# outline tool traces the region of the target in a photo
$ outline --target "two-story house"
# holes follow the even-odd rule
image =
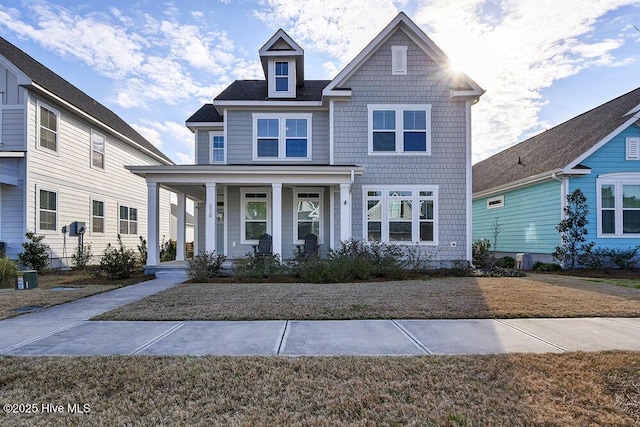
[[[187,120],[186,124],[195,134],[196,165],[131,167],[132,172],[148,180],[150,224],[156,221],[158,190],[162,186],[178,193],[178,259],[184,259],[184,208],[186,196],[196,201],[196,250],[215,250],[232,259],[246,255],[264,232],[272,236],[273,253],[290,258],[307,233],[317,234],[321,253],[350,238],[418,246],[439,261],[468,260],[471,256],[471,108],[484,91],[466,75],[452,71],[447,56],[402,12],[332,80],[305,80],[304,50],[282,30],[277,31],[258,52],[266,79],[235,81]],[[149,254],[149,266],[158,262],[157,254]],[[150,243],[159,232],[149,230]]]
[[[144,179],[130,174],[124,165],[172,165],[172,161],[110,110],[4,39],[0,37],[0,239],[2,248],[8,257],[15,258],[21,253],[26,231],[32,231],[45,236],[43,243],[50,245],[51,267],[70,265],[71,257],[80,242],[76,234],[84,223],[84,244],[91,244],[93,253],[99,256],[108,243],[115,244],[118,232],[128,247],[135,248],[140,236],[147,237],[147,187]],[[162,193],[159,227],[165,235],[169,236],[170,194],[165,189]]]

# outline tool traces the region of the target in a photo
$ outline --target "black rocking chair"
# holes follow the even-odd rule
[[[307,256],[314,256],[318,254],[318,250],[319,246],[318,241],[318,237],[314,234],[310,233],[305,236],[303,245],[297,245],[298,251],[298,255],[306,257]]]
[[[257,257],[272,256],[272,236],[266,233],[259,236],[257,245],[253,245],[254,255]]]

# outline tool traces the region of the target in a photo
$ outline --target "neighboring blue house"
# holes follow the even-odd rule
[[[624,249],[640,244],[640,87],[542,133],[505,150],[473,166],[473,240],[484,238],[494,242],[494,225],[498,224],[500,229],[495,250],[507,253],[531,253],[533,259],[551,260],[550,254],[560,243],[560,236],[556,228],[562,217],[567,195],[579,187],[586,197],[589,207],[588,240],[594,241],[597,247]]]
[[[471,78],[451,70],[447,56],[402,12],[332,80],[304,80],[304,50],[283,31],[279,30],[259,51],[266,80],[237,80],[187,120],[187,125],[195,134],[195,165],[130,167],[131,172],[146,178],[149,186],[150,224],[157,223],[154,205],[160,186],[179,193],[178,260],[184,259],[184,217],[181,213],[187,197],[196,201],[196,250],[215,250],[232,259],[246,255],[264,232],[273,236],[273,252],[289,259],[308,232],[317,235],[322,254],[350,238],[418,246],[440,261],[471,259],[471,107],[484,92]],[[159,233],[150,231],[148,265],[158,264],[157,254],[151,252]]]

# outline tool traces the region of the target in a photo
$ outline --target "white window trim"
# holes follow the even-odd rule
[[[368,154],[376,156],[402,155],[407,156],[431,156],[431,104],[368,104]],[[422,110],[426,111],[426,151],[422,152],[410,151],[404,152],[403,142],[404,124],[402,112],[406,110]],[[373,151],[373,112],[380,110],[391,110],[395,111],[395,119],[396,123],[395,136],[395,144],[396,150],[387,152]]]
[[[106,167],[106,150],[107,140],[105,135],[92,129],[90,135],[90,168],[105,172]],[[93,151],[99,152],[100,151],[94,150],[94,146],[93,137],[95,135],[102,137],[104,141],[104,145],[102,153],[103,157],[103,167],[98,167],[93,164]]]
[[[36,232],[39,234],[51,235],[52,234],[58,234],[58,230],[60,223],[60,214],[59,209],[60,203],[59,194],[60,194],[58,190],[44,187],[36,186],[35,200],[36,208]],[[40,191],[45,191],[55,193],[56,197],[56,208],[55,212],[56,216],[56,230],[41,229],[40,224],[41,209],[40,202]]]
[[[399,185],[368,185],[362,187],[363,226],[362,231],[363,240],[367,242],[367,199],[367,191],[382,191],[382,198],[383,203],[382,207],[381,230],[381,242],[390,243],[401,245],[410,245],[437,246],[439,241],[439,186],[435,185],[423,186]],[[423,199],[433,200],[434,204],[433,233],[434,240],[430,242],[419,240],[419,215],[414,215],[412,219],[412,241],[389,241],[388,236],[389,221],[388,212],[388,192],[393,190],[399,190],[412,191],[412,203],[415,205],[418,200]],[[418,196],[420,191],[433,191],[433,198],[427,198]]]
[[[88,225],[88,229],[91,230],[89,234],[99,236],[103,236],[106,231],[106,202],[103,200],[95,198],[90,198],[89,214],[90,222]],[[94,232],[93,227],[93,221],[94,217],[93,210],[93,203],[94,201],[103,203],[103,232]],[[119,230],[119,221],[118,223],[118,232]],[[119,215],[119,209],[118,211],[118,217]]]
[[[407,54],[408,46],[391,46],[392,56],[392,75],[407,75]]]
[[[295,68],[296,64],[295,60],[291,60],[282,58],[276,58],[268,60],[268,72],[269,76],[268,89],[268,94],[269,98],[296,98],[296,86],[295,82],[296,70]],[[276,69],[276,62],[287,62],[289,74],[288,77],[288,91],[276,91],[276,77],[275,73]]]
[[[227,164],[227,145],[225,136],[223,131],[209,131],[209,138],[210,142],[209,147],[209,164]],[[223,161],[214,161],[214,137],[221,136],[223,137]]]
[[[312,120],[313,114],[309,113],[252,113],[253,121],[253,152],[252,157],[253,161],[260,162],[286,161],[287,162],[304,162],[312,160],[312,136],[313,132],[312,128],[313,122]],[[286,119],[307,119],[307,157],[286,157]],[[278,146],[278,157],[258,157],[258,150],[257,141],[258,137],[257,132],[258,128],[257,123],[258,119],[278,119],[279,123]]]
[[[626,153],[625,160],[640,160],[640,137],[626,137]]]
[[[241,187],[241,205],[240,244],[258,244],[258,240],[249,240],[245,239],[245,217],[246,195],[248,193],[263,193],[267,195],[266,199],[267,203],[267,233],[272,235],[272,231],[271,222],[272,216],[271,212],[272,208],[272,192],[270,187]]]
[[[602,175],[596,179],[596,196],[597,230],[597,238],[625,239],[630,238],[636,239],[640,237],[640,233],[628,234],[622,233],[623,223],[623,210],[622,185],[640,185],[640,173],[630,173],[624,173],[606,174]],[[602,233],[602,222],[601,189],[602,185],[613,185],[615,188],[615,234],[606,233]]]
[[[140,231],[139,226],[140,222],[139,215],[139,208],[130,205],[122,203],[118,203],[117,212],[117,234],[124,235],[120,231],[120,223],[122,220],[120,217],[120,208],[125,206],[128,210],[128,219],[126,220],[129,224],[128,229],[128,233],[124,234],[126,236],[135,236],[140,235]],[[137,225],[137,233],[130,233],[130,223],[133,222],[130,218],[130,209],[135,209],[137,213],[137,220],[135,221]]]
[[[504,195],[499,196],[490,198],[487,199],[487,209],[495,209],[504,207]]]
[[[294,189],[293,218],[293,244],[301,244],[305,241],[300,239],[295,239],[297,232],[298,222],[297,213],[297,206],[299,199],[299,194],[314,193],[319,193],[319,208],[320,214],[319,227],[318,244],[323,244],[324,242],[323,235],[324,237],[324,224],[325,220],[324,215],[324,188],[310,188],[303,187]]]
[[[36,106],[36,139],[35,144],[36,148],[45,152],[57,154],[59,153],[60,141],[59,134],[60,136],[60,112],[56,109],[45,103],[37,99]],[[48,148],[44,147],[40,145],[41,123],[41,107],[45,108],[55,114],[56,118],[56,150],[52,150]]]

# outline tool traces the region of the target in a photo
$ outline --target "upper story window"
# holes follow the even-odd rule
[[[92,130],[91,133],[91,162],[92,167],[100,169],[104,169],[105,161],[105,137],[102,135]]]
[[[311,160],[311,114],[265,114],[253,114],[254,141],[253,160],[288,160],[292,161]]]
[[[392,54],[392,75],[407,75],[407,46],[391,46]]]
[[[279,98],[295,98],[296,95],[295,90],[295,61],[291,60],[271,60],[269,63],[269,83],[268,85],[269,97]]]
[[[43,148],[56,152],[57,152],[58,136],[58,123],[59,113],[45,105],[38,103],[38,145]]]
[[[602,237],[640,237],[640,174],[634,173],[623,173],[601,177],[597,180],[598,196],[598,235]]]
[[[426,155],[431,153],[431,105],[368,105],[369,119],[369,154],[393,154]]]
[[[213,134],[211,140],[211,146],[210,159],[211,159],[210,163],[225,163],[225,151],[224,134]]]
[[[39,220],[38,225],[40,231],[57,231],[57,193],[53,191],[50,191],[39,189]]]
[[[640,160],[640,137],[626,137],[626,160]]]

